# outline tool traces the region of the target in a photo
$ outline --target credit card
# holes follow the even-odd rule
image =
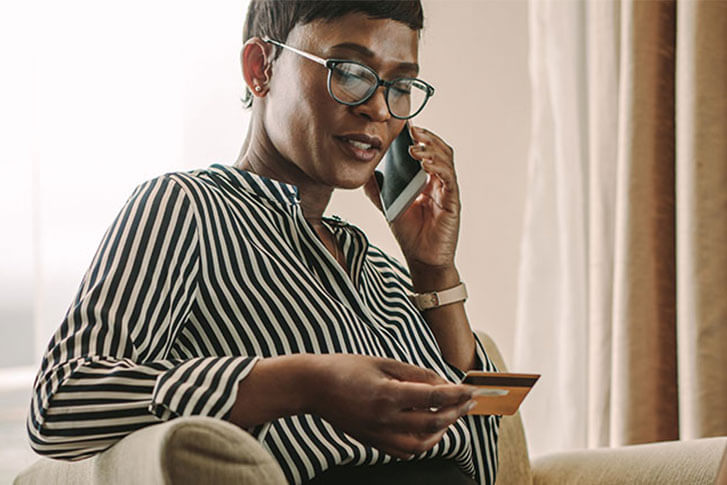
[[[480,388],[472,395],[477,405],[467,414],[476,415],[511,415],[515,413],[526,396],[541,376],[537,374],[499,373],[479,371],[469,371],[463,379],[462,383],[476,386]]]

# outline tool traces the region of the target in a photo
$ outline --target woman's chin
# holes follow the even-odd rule
[[[373,170],[364,174],[360,173],[355,174],[348,174],[345,176],[340,176],[336,178],[332,185],[339,189],[348,190],[352,190],[357,189],[365,185],[373,174]]]
[[[365,182],[358,182],[347,180],[336,185],[336,188],[344,190],[352,190],[357,189],[365,185]]]

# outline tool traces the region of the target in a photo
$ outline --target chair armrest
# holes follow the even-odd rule
[[[521,417],[519,411],[514,415],[501,417],[498,442],[498,462],[497,485],[532,485],[532,474],[526,439]],[[506,372],[507,368],[503,358],[497,346],[487,333],[480,331],[475,332],[490,358],[501,372]]]
[[[533,460],[532,466],[535,485],[602,484],[668,484],[713,485],[717,475],[721,458],[727,447],[727,437],[718,437],[684,441],[676,441],[627,446],[616,448],[593,449],[549,454]]]
[[[221,420],[205,417],[186,417],[147,427],[132,433],[107,450],[93,457],[75,462],[42,459],[21,473],[14,481],[14,485],[47,484],[105,484],[152,483],[180,485],[205,483],[224,484],[251,483],[269,485],[282,485],[287,483],[280,467],[273,457],[248,433],[236,426]]]

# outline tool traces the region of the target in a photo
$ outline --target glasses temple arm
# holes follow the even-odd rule
[[[287,45],[278,41],[268,38],[264,38],[263,41],[272,44],[282,48],[288,49],[298,54],[322,65],[326,67],[326,60],[315,55],[295,48]]]

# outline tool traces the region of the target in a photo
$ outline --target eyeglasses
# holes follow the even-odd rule
[[[434,88],[425,81],[415,78],[402,77],[388,81],[382,80],[374,70],[363,64],[352,60],[334,59],[325,59],[269,38],[264,38],[266,42],[291,51],[320,64],[328,69],[327,85],[329,93],[334,100],[344,105],[355,106],[365,103],[373,96],[380,85],[385,87],[385,98],[389,112],[395,119],[409,119],[419,113],[424,107],[429,98],[434,94]]]

